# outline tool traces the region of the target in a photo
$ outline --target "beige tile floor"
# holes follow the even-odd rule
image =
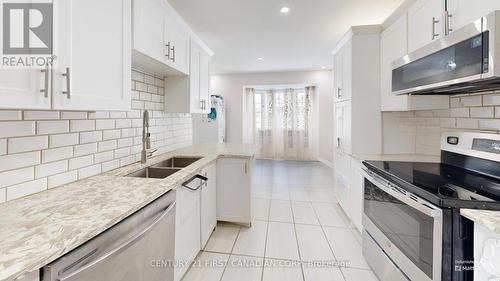
[[[362,255],[359,235],[351,226],[349,221],[336,202],[333,191],[333,171],[319,162],[273,161],[259,160],[255,163],[252,186],[252,226],[248,228],[226,223],[219,223],[206,246],[198,257],[198,262],[184,277],[183,281],[358,281],[374,281],[378,280],[368,266]],[[312,261],[329,261],[326,266],[313,265]],[[337,266],[337,264],[348,262],[347,266]]]

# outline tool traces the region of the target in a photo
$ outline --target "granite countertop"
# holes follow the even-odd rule
[[[477,210],[475,209],[461,209],[460,211],[461,215],[471,220],[475,223],[481,224],[495,232],[500,235],[500,211]]]
[[[0,280],[14,280],[30,272],[37,270],[60,257],[101,233],[187,180],[202,168],[220,157],[228,156],[233,157],[253,157],[256,151],[254,146],[235,144],[208,144],[187,147],[157,156],[148,160],[147,165],[138,163],[127,166],[96,176],[22,198],[5,203],[0,205]],[[200,160],[165,179],[151,179],[124,177],[123,176],[166,159],[173,156],[204,156]]]

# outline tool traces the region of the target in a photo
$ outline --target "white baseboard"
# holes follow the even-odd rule
[[[328,166],[333,169],[334,169],[334,163],[323,158],[319,157],[318,156],[317,160]]]

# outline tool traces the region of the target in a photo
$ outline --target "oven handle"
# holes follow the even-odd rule
[[[365,173],[365,177],[379,188],[392,196],[413,208],[433,218],[438,218],[442,217],[442,209],[417,196],[414,194],[401,189],[383,178],[375,173],[367,169],[363,169]]]

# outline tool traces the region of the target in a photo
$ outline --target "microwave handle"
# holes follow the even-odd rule
[[[383,191],[424,214],[433,218],[438,218],[442,217],[442,210],[428,202],[412,194],[412,198],[418,198],[417,201],[409,197],[409,193],[404,194],[396,187],[388,181],[384,179],[375,173],[367,169],[363,169],[365,173],[365,178],[369,180],[373,184],[374,184]]]

